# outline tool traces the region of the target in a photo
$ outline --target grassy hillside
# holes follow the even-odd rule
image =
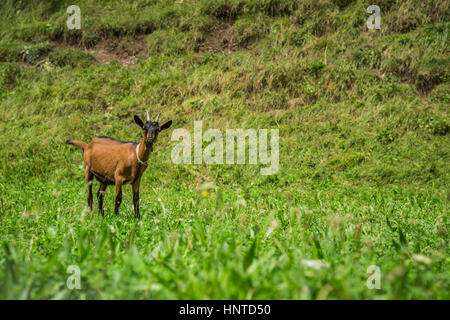
[[[0,7],[0,205],[0,298],[27,298],[260,299],[449,299],[449,221],[450,105],[449,58],[450,3],[446,1],[417,1],[285,0],[202,0],[76,1],[81,10],[81,30],[68,30],[66,9],[74,1],[7,1]],[[81,151],[63,143],[69,138],[89,142],[93,136],[105,135],[124,140],[140,140],[142,133],[132,120],[135,113],[143,117],[147,109],[153,116],[162,111],[161,121],[174,120],[171,129],[160,135],[141,185],[141,222],[133,218],[131,187],[125,187],[120,216],[113,215],[113,188],[107,188],[104,219],[96,209],[91,213],[86,208],[86,189]],[[193,120],[203,120],[203,129],[280,129],[280,171],[274,176],[259,175],[261,165],[176,165],[171,162],[171,149],[178,143],[171,140],[171,130],[181,127],[193,131]],[[381,9],[381,30],[367,30],[368,5],[377,4]],[[66,285],[68,265],[81,267],[81,290],[69,290]],[[381,268],[381,290],[369,290],[366,285],[370,264]],[[319,270],[307,265],[304,260],[320,260],[326,265]]]

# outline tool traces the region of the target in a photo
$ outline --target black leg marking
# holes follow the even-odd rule
[[[119,212],[119,208],[122,201],[122,191],[121,189],[117,195],[116,194],[115,205],[115,214],[118,214]]]
[[[101,184],[97,193],[97,196],[99,204],[99,210],[102,215],[103,216],[104,216],[103,203],[103,199],[104,195],[107,185],[105,184]]]
[[[133,194],[133,200],[135,216],[136,218],[140,219],[139,204],[139,191],[138,191]]]
[[[93,196],[92,189],[93,179],[94,175],[89,170],[87,182],[88,186],[88,205],[91,211],[92,211],[93,200]]]

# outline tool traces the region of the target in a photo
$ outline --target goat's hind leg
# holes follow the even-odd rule
[[[104,216],[103,203],[103,199],[105,191],[107,187],[107,184],[101,183],[97,193],[97,196],[99,208],[100,213]]]
[[[92,211],[93,198],[92,187],[94,175],[93,174],[88,166],[86,166],[85,176],[87,185],[88,185],[88,205],[91,211]]]

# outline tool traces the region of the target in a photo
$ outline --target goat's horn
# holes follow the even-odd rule
[[[155,121],[156,122],[158,122],[160,115],[160,113],[159,113],[156,118]]]
[[[150,119],[148,111],[146,112],[147,120],[148,121],[150,121]]]

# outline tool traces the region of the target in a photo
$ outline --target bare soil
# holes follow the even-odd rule
[[[208,33],[206,33],[202,42],[199,48],[199,52],[222,53],[230,53],[239,49],[235,39],[235,35],[233,30],[233,26],[229,24],[225,24],[213,29]]]
[[[138,38],[131,40],[117,38],[107,39],[102,39],[95,47],[86,50],[96,58],[98,64],[103,65],[108,64],[115,61],[124,66],[134,66],[136,63],[137,57],[140,56],[144,58],[148,58],[148,48],[145,40],[145,36],[139,36]]]

